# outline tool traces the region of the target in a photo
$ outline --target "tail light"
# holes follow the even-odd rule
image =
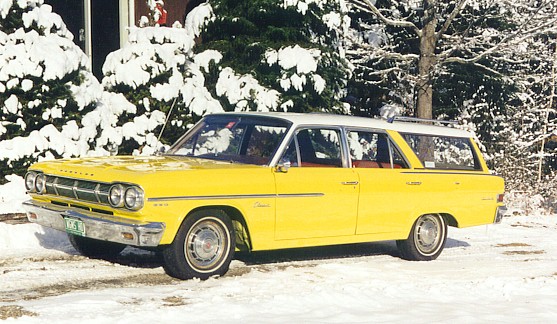
[[[502,203],[504,199],[504,194],[499,194],[497,197],[497,201],[498,203]]]

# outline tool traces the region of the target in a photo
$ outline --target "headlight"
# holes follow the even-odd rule
[[[137,210],[139,209],[143,206],[143,202],[144,198],[143,191],[140,187],[133,186],[126,189],[124,197],[124,200],[126,208],[133,210]]]
[[[25,176],[25,186],[28,191],[35,191],[35,180],[37,176],[37,173],[32,171],[29,171]]]
[[[42,172],[35,177],[35,180],[34,187],[37,193],[44,193],[46,188],[46,177]]]
[[[124,204],[124,191],[125,191],[124,187],[120,184],[114,184],[109,190],[109,201],[112,207],[122,207]]]

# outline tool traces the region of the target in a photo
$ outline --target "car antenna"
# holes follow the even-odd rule
[[[158,137],[157,138],[157,142],[161,143],[160,142],[160,138],[161,138],[165,128],[168,122],[174,107],[177,99],[177,97],[175,97],[171,106],[170,110],[169,110],[165,119],[165,121],[161,130]]]

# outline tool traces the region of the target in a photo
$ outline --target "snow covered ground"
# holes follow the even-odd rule
[[[505,218],[502,224],[463,229],[450,229],[446,248],[438,260],[430,262],[410,262],[399,259],[394,242],[387,242],[273,252],[239,256],[226,276],[205,281],[179,281],[165,275],[157,254],[129,248],[115,260],[93,260],[78,255],[70,245],[64,234],[32,224],[11,225],[0,222],[0,318],[7,323],[160,323],[215,322],[236,323],[295,322],[320,323],[406,322],[419,323],[443,322],[464,323],[481,322],[518,323],[522,322],[541,323],[555,322],[557,315],[557,215],[551,216],[515,216]]]

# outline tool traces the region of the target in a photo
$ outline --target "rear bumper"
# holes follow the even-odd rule
[[[502,223],[501,222],[504,216],[507,211],[507,208],[504,206],[501,206],[497,207],[496,213],[494,221],[495,225],[496,224]]]
[[[165,229],[165,224],[160,222],[142,222],[89,211],[71,207],[59,206],[33,200],[23,202],[23,206],[26,211],[29,221],[48,227],[62,231],[66,231],[65,218],[70,218],[79,220],[83,223],[84,231],[83,236],[95,239],[120,243],[133,246],[148,247],[158,246]]]

